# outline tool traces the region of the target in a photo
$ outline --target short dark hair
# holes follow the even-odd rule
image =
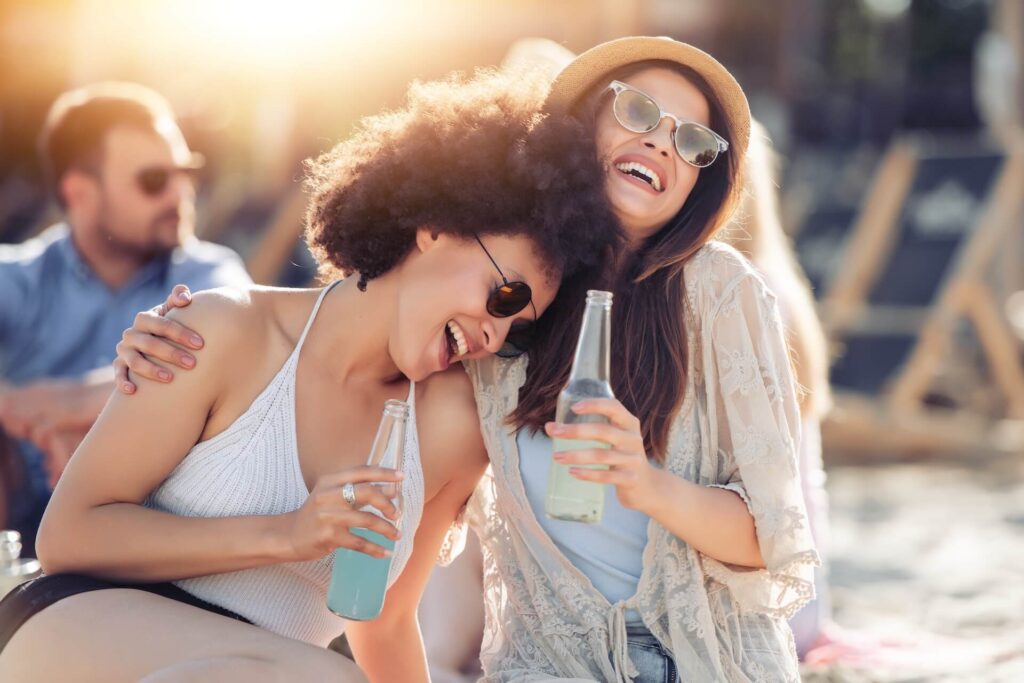
[[[308,165],[307,187],[313,193],[307,216],[307,241],[327,279],[359,272],[363,283],[390,270],[413,248],[416,230],[425,227],[471,240],[474,234],[524,235],[532,239],[542,263],[566,276],[584,266],[596,267],[619,237],[619,225],[605,197],[603,168],[580,124],[568,117],[544,118],[538,113],[547,88],[545,80],[485,69],[472,76],[455,75],[440,81],[413,84],[405,107],[365,119],[353,136]]]
[[[74,168],[96,167],[102,162],[103,146],[108,132],[115,127],[127,125],[155,131],[160,120],[167,119],[174,120],[173,112],[168,102],[156,92],[139,84],[123,82],[102,82],[75,89],[62,94],[50,108],[39,139],[39,151],[47,182],[60,206],[64,207],[65,203],[60,191],[60,181],[66,172]]]

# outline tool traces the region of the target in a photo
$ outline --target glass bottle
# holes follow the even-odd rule
[[[572,405],[584,399],[597,398],[615,398],[610,383],[610,325],[612,293],[598,290],[588,290],[586,306],[569,381],[559,395],[556,411],[556,422],[564,424],[607,422],[605,417],[597,415],[578,415],[571,410]],[[591,523],[599,522],[603,514],[606,485],[578,479],[569,474],[570,465],[561,464],[552,460],[545,509],[547,516],[553,519]],[[608,444],[599,441],[560,439],[553,440],[553,452],[595,448],[609,448]],[[571,466],[592,469],[607,469],[605,465]]]
[[[392,557],[380,558],[346,548],[340,548],[335,551],[331,581],[328,589],[327,606],[334,613],[351,620],[368,620],[378,617],[383,607]],[[367,464],[403,471],[409,406],[405,401],[387,400]],[[374,531],[362,528],[352,528],[352,533],[390,550],[394,549],[394,541]],[[393,500],[401,520],[404,504],[400,481]],[[362,510],[382,516],[376,508],[365,506]]]
[[[22,548],[20,532],[12,530],[1,530],[0,535],[0,599],[19,584],[39,576],[41,572],[38,560],[19,557]]]

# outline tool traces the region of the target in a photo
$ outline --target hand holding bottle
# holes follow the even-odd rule
[[[305,561],[318,559],[339,548],[347,548],[380,558],[388,557],[391,551],[351,532],[355,528],[370,529],[393,541],[399,538],[399,530],[389,520],[397,519],[398,511],[393,502],[398,483],[404,477],[402,472],[386,467],[360,466],[320,477],[304,504],[297,510],[287,515],[287,536],[294,553],[294,561]],[[344,498],[342,487],[349,483],[354,484],[355,502],[350,505]],[[366,505],[380,511],[380,515],[363,509]]]
[[[571,409],[576,415],[598,415],[607,419],[607,423],[595,422],[565,424],[550,422],[545,425],[545,431],[551,438],[601,442],[609,447],[555,452],[554,460],[563,465],[570,465],[569,475],[581,480],[614,486],[619,501],[624,507],[644,511],[658,495],[658,485],[663,471],[651,464],[646,453],[639,419],[631,413],[616,399],[587,399],[574,404]],[[585,469],[583,465],[606,465],[608,469]]]

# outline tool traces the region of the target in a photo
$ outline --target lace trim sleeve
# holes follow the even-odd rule
[[[819,564],[803,502],[797,465],[800,418],[791,365],[774,297],[755,274],[747,273],[740,276],[725,289],[710,326],[709,363],[716,374],[713,395],[719,459],[718,486],[735,491],[744,499],[754,518],[760,549],[767,568],[758,570],[724,564],[706,556],[701,558],[707,574],[730,589],[740,608],[788,618],[814,597],[813,568]]]

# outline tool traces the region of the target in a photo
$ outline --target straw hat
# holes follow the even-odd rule
[[[626,37],[602,43],[582,53],[566,65],[558,74],[552,84],[544,106],[545,111],[566,113],[585,94],[619,68],[642,61],[659,60],[674,62],[692,69],[703,77],[720,102],[732,133],[729,154],[736,154],[741,160],[746,153],[750,132],[750,112],[744,92],[730,72],[710,55],[688,44],[665,37]]]

